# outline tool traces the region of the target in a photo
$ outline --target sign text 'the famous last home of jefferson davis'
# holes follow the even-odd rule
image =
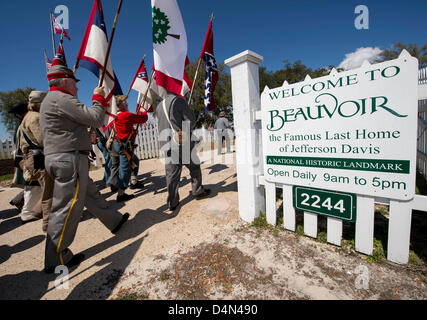
[[[334,69],[329,76],[314,79],[306,78],[304,82],[289,85],[285,82],[283,86],[275,89],[265,89],[261,97],[262,125],[264,160],[264,175],[267,181],[295,185],[316,187],[322,189],[337,190],[372,196],[404,200],[413,198],[415,191],[416,149],[417,133],[417,79],[418,61],[404,50],[398,59],[373,65],[366,63],[360,68],[338,73]]]

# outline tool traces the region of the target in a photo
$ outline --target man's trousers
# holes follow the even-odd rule
[[[72,152],[68,153],[59,153],[45,156],[45,166],[48,173],[54,181],[54,185],[52,205],[48,226],[45,251],[45,268],[54,268],[58,265],[64,265],[72,259],[73,253],[68,248],[73,241],[75,236],[85,202],[88,180],[88,156],[77,152]]]
[[[222,143],[223,137],[225,138],[227,153],[229,153],[231,152],[230,145],[230,136],[227,128],[222,130],[221,129],[217,129],[217,139],[218,147],[217,151],[218,155],[222,154]]]
[[[200,161],[195,153],[184,162],[182,158],[182,149],[178,150],[180,151],[174,150],[179,153],[179,161],[174,159],[175,157],[171,155],[172,151],[170,149],[166,154],[167,158],[165,160],[166,181],[167,185],[168,192],[167,205],[171,208],[176,207],[180,200],[178,191],[181,177],[182,167],[184,165],[189,169],[191,178],[192,190],[192,195],[196,196],[200,194],[204,191],[202,184],[202,175],[200,165]]]

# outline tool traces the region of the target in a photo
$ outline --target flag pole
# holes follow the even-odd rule
[[[53,14],[51,9],[49,9],[50,11],[50,22],[51,34],[53,50],[53,56],[57,55],[56,54],[56,45],[54,37],[53,22],[52,18]]]
[[[119,4],[117,10],[113,26],[110,37],[109,41],[106,55],[104,63],[101,77],[99,82],[99,86],[102,86],[104,79],[106,71],[107,65],[109,59],[111,47],[115,31],[122,4],[122,1],[124,0],[119,0]]]
[[[199,57],[198,64],[195,74],[190,94],[188,101],[188,105],[192,104],[191,103],[191,101],[193,93],[195,83],[198,76],[198,72],[201,64],[202,59],[203,58]]]
[[[132,87],[132,86],[134,82],[132,82],[130,87],[126,95],[126,99],[128,97],[131,91]],[[145,59],[146,55],[145,53],[142,60],[142,64]],[[137,75],[136,75],[134,79],[135,81],[135,79]]]
[[[188,105],[190,105],[193,94],[195,83],[197,79],[202,59],[202,57],[199,57],[198,65],[196,70],[190,94],[188,101]],[[210,22],[211,21],[215,18],[213,11],[210,18]]]
[[[140,110],[141,106],[146,112],[147,110],[144,106],[145,103],[151,86],[152,80],[154,76],[155,71],[153,68],[152,70],[149,81],[146,92],[145,93],[143,99],[142,104],[140,104],[140,108],[137,110],[136,114],[138,114]]]
[[[139,104],[139,107],[137,111],[136,109],[136,114],[138,115],[140,111],[141,107],[146,111],[148,110],[144,107],[144,105],[146,101],[147,96],[151,86],[152,80],[154,76],[155,71],[156,70],[152,69],[148,85],[147,89],[144,95],[143,100],[141,104]],[[136,134],[139,130],[140,125],[139,123],[134,131],[133,129],[133,133],[129,136],[131,137],[134,133],[135,132]],[[139,103],[139,100],[138,101]]]

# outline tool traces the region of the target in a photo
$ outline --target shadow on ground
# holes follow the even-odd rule
[[[68,296],[67,299],[106,299],[110,294],[119,280],[124,271],[131,262],[146,236],[146,234],[125,247],[108,256],[103,258],[92,265],[79,272],[79,274],[84,272],[94,266],[101,266],[105,265],[104,269],[99,270],[94,274],[77,285]],[[136,238],[153,226],[166,220],[176,217],[178,213],[168,214],[155,210],[145,209],[138,213],[135,217],[124,224],[122,228],[117,235],[82,252],[88,258],[92,257],[110,248],[130,239]]]
[[[104,299],[109,296],[123,272],[132,260],[146,236],[137,238],[143,233],[154,225],[163,221],[176,217],[178,213],[168,214],[155,210],[145,209],[136,214],[134,218],[125,223],[117,235],[110,238],[82,252],[87,259],[95,256],[100,253],[125,241],[136,238],[132,243],[87,267],[77,273],[73,274],[73,270],[70,270],[69,279],[70,281],[79,274],[82,274],[94,266],[106,266],[81,282],[72,289],[67,299]],[[15,274],[11,274],[0,277],[0,300],[9,300],[13,299],[22,300],[37,300],[42,298],[48,291],[47,289],[50,282],[55,280],[58,275],[53,274],[49,275],[40,270],[33,270]],[[11,254],[29,249],[31,247],[43,241],[44,236],[39,236],[26,240],[11,248],[2,247],[2,252],[1,257],[2,261],[9,258]],[[53,288],[48,290],[61,290]]]
[[[6,245],[0,246],[0,264],[5,262],[14,254],[24,251],[33,247],[44,241],[45,237],[44,235],[38,235],[25,240],[13,246],[10,246]]]

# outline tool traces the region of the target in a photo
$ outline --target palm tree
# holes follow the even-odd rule
[[[381,62],[391,60],[398,58],[402,50],[405,49],[412,56],[418,59],[419,63],[419,67],[422,68],[427,67],[427,44],[419,48],[417,44],[414,43],[406,45],[400,42],[395,44],[389,49],[383,50],[378,58],[377,62]]]

